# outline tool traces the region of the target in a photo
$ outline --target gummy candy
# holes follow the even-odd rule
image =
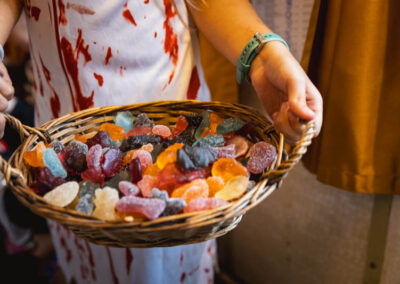
[[[160,170],[157,165],[158,164],[154,164],[150,166],[146,168],[146,169],[143,173],[144,175],[148,175],[157,176],[160,171]]]
[[[166,165],[164,169],[160,171],[158,175],[160,182],[159,186],[161,189],[165,189],[169,190],[181,185],[181,184],[186,183],[192,181],[196,179],[203,178],[207,175],[204,169],[196,170],[189,170],[184,172],[174,163]]]
[[[113,188],[118,188],[119,182],[124,180],[127,181],[132,180],[131,174],[130,174],[129,170],[122,170],[116,174],[110,179],[104,185]]]
[[[247,163],[247,167],[248,171],[252,173],[257,174],[261,173],[264,169],[270,166],[274,160],[277,154],[276,148],[272,145],[268,143],[264,142],[258,142],[252,146],[249,152],[250,158]]]
[[[123,196],[117,203],[115,207],[119,212],[124,213],[139,213],[151,220],[155,219],[160,216],[163,211],[164,211],[166,207],[166,203],[164,200],[153,198],[143,198],[132,196]]]
[[[87,138],[83,135],[80,134],[76,134],[73,139],[73,140],[78,141],[84,143],[88,142],[87,141]]]
[[[254,124],[250,123],[246,123],[243,127],[235,132],[235,134],[246,138],[251,141],[257,141],[259,135]]]
[[[226,141],[226,145],[235,145],[236,152],[235,157],[236,158],[244,157],[247,153],[249,148],[249,142],[246,138],[236,135],[238,136],[234,136],[230,139]]]
[[[247,177],[239,176],[238,176],[231,179],[225,184],[224,188],[216,193],[215,192],[215,197],[218,198],[228,201],[235,199],[239,197],[247,190],[249,181]]]
[[[151,135],[152,133],[152,129],[150,127],[146,126],[138,126],[131,129],[131,130],[127,132],[126,137],[141,135],[145,134],[147,135]]]
[[[201,198],[196,198],[191,200],[188,205],[184,208],[184,213],[186,213],[204,210],[209,210],[217,208],[222,206],[228,204],[228,202],[222,199],[216,198],[205,198],[199,197]]]
[[[55,151],[51,148],[47,148],[43,153],[43,161],[46,167],[48,167],[52,173],[55,177],[60,177],[65,178],[67,177],[67,173],[62,164],[58,156]]]
[[[39,142],[36,146],[35,150],[26,152],[23,155],[24,161],[29,165],[33,167],[45,167],[45,165],[43,161],[43,153],[46,149],[46,148],[43,142]]]
[[[232,178],[238,176],[243,176],[247,177],[248,175],[247,169],[241,164],[234,159],[230,158],[219,158],[213,165],[211,170],[212,174],[212,176],[219,176],[223,179],[225,183],[229,181]]]
[[[125,131],[123,127],[110,123],[103,123],[102,125],[101,123],[99,130],[102,131],[106,131],[112,139],[116,141],[121,140],[125,137]]]
[[[181,134],[187,127],[189,124],[186,119],[183,115],[180,115],[177,119],[176,124],[173,130],[172,131],[172,136],[177,136]]]
[[[117,173],[122,167],[123,154],[120,150],[115,148],[112,148],[105,152],[102,158],[102,162],[101,165],[102,171],[106,178],[107,177],[111,177]]]
[[[97,144],[90,148],[87,155],[86,154],[86,158],[88,169],[81,174],[82,179],[87,180],[89,180],[96,183],[102,184],[104,183],[104,179],[105,177],[102,171],[101,166],[102,149],[101,145]]]
[[[80,152],[86,155],[88,152],[88,147],[85,143],[78,141],[73,140],[73,141],[70,142],[69,145],[70,146],[76,149]]]
[[[114,118],[114,121],[115,125],[120,126],[124,128],[125,132],[128,132],[133,126],[134,117],[133,117],[132,113],[128,111],[123,111],[125,112],[118,112]]]
[[[153,188],[152,193],[152,198],[156,198],[164,200],[166,203],[166,207],[163,213],[162,212],[162,216],[167,216],[174,215],[180,212],[185,208],[186,204],[186,203],[183,199],[179,198],[169,198],[167,192],[163,190],[163,192],[156,188]]]
[[[236,151],[235,148],[236,148],[234,144],[231,144],[226,146],[220,147],[213,147],[213,149],[217,154],[219,159],[220,158],[224,157],[227,158],[235,158]]]
[[[88,194],[92,196],[94,196],[95,190],[96,189],[100,187],[100,185],[92,182],[90,181],[83,181],[81,185],[81,190],[80,188],[79,196],[82,197]]]
[[[154,163],[155,163],[160,153],[164,151],[165,149],[165,147],[161,144],[157,144],[155,145],[154,146],[153,151],[151,153],[152,158],[153,162]]]
[[[217,133],[220,134],[225,134],[236,131],[242,128],[244,124],[243,121],[237,118],[230,118],[223,120],[217,127]]]
[[[197,198],[200,197],[208,197],[209,193],[209,190],[207,182],[203,179],[197,179],[192,181],[177,188],[173,191],[171,196],[175,198],[180,198],[184,199],[186,203],[189,203],[191,199]]]
[[[161,142],[161,138],[158,136],[154,135],[150,135],[142,134],[143,135],[139,135],[131,136],[128,138],[127,143],[130,149],[136,149],[141,147],[149,143],[154,144],[158,144]]]
[[[206,111],[202,113],[202,120],[199,126],[198,126],[196,130],[195,135],[196,140],[198,140],[205,130],[205,129],[209,128],[210,124],[210,112],[208,111]]]
[[[115,212],[115,206],[119,199],[118,191],[116,189],[108,187],[104,187],[103,189],[96,189],[95,194],[95,198],[94,202],[96,207],[92,215],[100,219],[107,220],[113,220],[117,219],[117,216]]]
[[[184,145],[181,143],[176,143],[170,146],[161,153],[157,158],[156,163],[159,168],[162,169],[168,164],[170,163],[174,163],[176,161],[177,157],[177,151],[183,147]]]
[[[97,144],[101,145],[101,147],[109,147],[110,145],[110,138],[107,132],[103,131],[98,131],[96,135],[91,138],[87,140],[86,144],[87,144],[89,148]]]
[[[167,126],[163,125],[155,125],[152,129],[152,133],[155,135],[162,136],[160,137],[166,138],[170,136],[171,136],[171,131]]]
[[[47,201],[53,205],[57,206],[64,207],[70,204],[76,197],[78,193],[79,189],[79,184],[74,181],[70,181],[72,182],[67,182],[60,185],[55,188],[44,195],[43,198]]]
[[[150,119],[148,117],[146,113],[140,113],[136,118],[136,120],[134,124],[134,127],[141,126],[146,126],[152,128],[154,126],[154,122]]]
[[[94,207],[94,198],[93,196],[89,194],[85,194],[85,195],[80,197],[79,201],[76,207],[75,206],[76,211],[90,215],[91,214],[92,214]]]
[[[211,146],[216,147],[223,146],[225,141],[224,137],[223,136],[219,134],[214,134],[216,135],[209,135],[205,137],[201,138],[195,142],[194,142],[192,146],[196,146],[197,144],[201,144],[203,143],[208,144]]]
[[[200,145],[196,147],[192,147],[186,144],[182,149],[178,150],[177,155],[177,162],[180,167],[185,171],[190,169],[195,170],[207,167],[211,163],[218,159],[218,155],[209,145],[205,144],[204,145]]]
[[[53,141],[50,145],[54,150],[57,154],[61,152],[62,151],[64,147],[62,143],[58,141]]]
[[[200,123],[202,122],[203,118],[201,114],[194,113],[190,113],[185,115],[186,121],[188,122],[189,126],[196,128],[199,127]]]
[[[215,194],[217,192],[223,188],[224,186],[224,181],[221,177],[217,176],[211,176],[206,179],[206,181],[209,187],[209,197],[213,197]]]
[[[66,146],[61,152],[59,156],[64,163],[65,166],[71,174],[79,173],[83,171],[87,168],[86,155],[75,148],[71,146]]]
[[[142,171],[146,170],[145,169],[153,164],[152,157],[150,153],[144,150],[137,150],[133,153],[132,158],[132,159],[139,158],[141,165]]]
[[[158,187],[160,181],[158,177],[156,176],[144,175],[140,181],[137,184],[141,192],[144,197],[151,197],[152,195],[152,189]]]
[[[48,168],[44,167],[45,168],[34,168],[34,172],[35,180],[31,185],[31,188],[37,193],[41,195],[45,194],[46,193],[56,187],[66,182],[63,178],[59,177],[55,177]]]
[[[134,196],[138,195],[140,191],[138,187],[132,183],[127,181],[121,181],[119,184],[119,188],[122,193],[126,196]]]
[[[210,135],[216,134],[217,132],[216,130],[218,125],[221,123],[222,119],[216,113],[212,112],[210,113],[209,122],[209,128],[206,128],[200,137],[202,138],[203,137]]]
[[[132,178],[132,182],[136,184],[137,183],[142,179],[142,165],[140,160],[139,157],[137,157],[133,159],[132,160],[130,163],[129,168]]]

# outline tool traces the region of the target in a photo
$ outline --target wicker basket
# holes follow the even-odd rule
[[[102,245],[120,247],[148,247],[169,246],[199,242],[218,237],[225,234],[236,227],[245,213],[266,198],[279,186],[281,181],[306,151],[306,147],[310,144],[314,131],[314,124],[309,121],[299,144],[291,149],[286,153],[283,149],[283,136],[276,133],[270,122],[256,110],[248,106],[215,102],[181,101],[161,101],[141,104],[96,108],[73,113],[51,121],[36,129],[23,125],[17,120],[10,116],[5,116],[8,123],[20,132],[23,142],[11,158],[9,164],[0,158],[0,168],[7,182],[18,199],[34,213],[62,224],[71,230],[78,236],[91,242]],[[90,134],[98,130],[99,125],[113,120],[113,116],[120,111],[130,111],[134,114],[144,112],[158,124],[174,125],[177,117],[182,114],[202,112],[207,109],[215,112],[222,117],[235,117],[254,124],[258,135],[253,139],[268,141],[276,146],[278,150],[278,156],[272,167],[268,172],[263,174],[259,182],[241,198],[222,207],[212,210],[189,213],[159,218],[155,220],[142,222],[106,221],[71,210],[51,205],[42,198],[30,190],[28,185],[32,178],[28,167],[23,161],[23,153],[30,150],[40,141],[49,142],[57,140],[65,144],[72,140],[75,134]]]

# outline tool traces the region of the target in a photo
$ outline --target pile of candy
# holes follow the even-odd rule
[[[201,114],[191,114],[178,116],[175,126],[156,125],[144,112],[135,117],[129,112],[118,112],[114,118],[114,123],[103,123],[92,138],[82,135],[75,135],[74,139],[66,145],[56,141],[49,145],[39,142],[33,151],[24,152],[23,159],[32,168],[33,180],[30,186],[32,190],[54,205],[68,208],[106,220],[113,220],[156,219],[157,217],[217,208],[241,197],[248,189],[252,188],[257,177],[271,166],[277,154],[275,146],[265,142],[251,143],[252,125],[243,123],[240,119],[234,118],[223,119],[214,112],[206,111]]]

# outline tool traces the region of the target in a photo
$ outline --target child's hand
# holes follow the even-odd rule
[[[5,119],[1,113],[5,111],[7,109],[8,105],[8,101],[12,99],[14,94],[14,89],[6,68],[2,62],[0,60],[0,138],[4,135]]]
[[[273,118],[277,130],[285,134],[285,140],[291,144],[295,144],[299,141],[304,125],[298,120],[315,120],[316,130],[315,137],[319,134],[322,122],[322,99],[319,92],[309,79],[299,64],[294,58],[289,51],[281,42],[273,41],[265,45],[261,52],[257,56],[253,62],[250,72],[251,81],[268,114]]]

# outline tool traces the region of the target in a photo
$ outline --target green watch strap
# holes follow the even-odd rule
[[[237,61],[236,68],[236,74],[237,82],[240,84],[245,77],[250,83],[250,79],[248,75],[250,70],[251,65],[253,61],[256,56],[261,50],[265,44],[271,41],[280,41],[289,49],[288,45],[284,39],[278,35],[273,33],[269,33],[261,35],[258,31],[251,40],[247,43]]]

